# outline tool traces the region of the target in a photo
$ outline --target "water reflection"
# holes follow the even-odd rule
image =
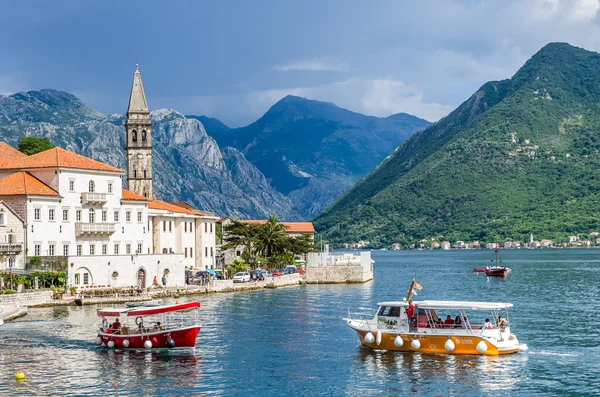
[[[375,351],[362,347],[358,347],[355,359],[357,369],[361,367],[362,377],[384,383],[407,383],[417,386],[437,384],[442,385],[454,384],[453,391],[461,393],[473,393],[490,392],[496,390],[509,390],[518,382],[527,379],[521,375],[528,358],[526,352],[507,356],[474,356],[382,351]]]

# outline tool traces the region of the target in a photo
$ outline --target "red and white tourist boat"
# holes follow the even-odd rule
[[[198,313],[200,306],[200,302],[190,302],[188,303],[150,307],[124,308],[108,308],[98,309],[97,313],[101,320],[101,325],[95,340],[96,344],[103,347],[123,349],[159,349],[166,348],[170,349],[191,348],[196,347],[196,339],[201,327]]]

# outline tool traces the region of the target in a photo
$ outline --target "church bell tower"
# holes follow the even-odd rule
[[[127,182],[128,190],[151,200],[153,195],[152,186],[152,146],[151,123],[150,117],[142,82],[141,76],[136,63],[136,69],[134,73],[132,86],[125,124],[126,137],[127,177]]]

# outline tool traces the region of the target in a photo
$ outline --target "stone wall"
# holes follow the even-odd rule
[[[366,268],[360,265],[339,265],[337,266],[307,266],[305,275],[306,277],[306,283],[312,284],[325,283],[363,283],[373,279],[373,273],[372,268]]]
[[[41,292],[20,293],[0,295],[0,306],[29,306],[42,304],[51,302],[53,293],[50,291],[45,291]]]
[[[276,288],[291,285],[298,285],[300,282],[300,273],[293,273],[295,274],[290,274],[277,277],[273,277],[266,280],[265,284],[265,288]]]

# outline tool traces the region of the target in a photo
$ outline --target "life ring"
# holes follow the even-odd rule
[[[143,328],[143,317],[141,316],[137,316],[135,320],[136,325],[140,328]]]
[[[405,326],[407,323],[406,319],[402,319],[400,322],[400,324],[401,326]]]
[[[102,319],[101,325],[102,323],[102,327],[105,331],[108,327],[108,321],[104,316]]]

